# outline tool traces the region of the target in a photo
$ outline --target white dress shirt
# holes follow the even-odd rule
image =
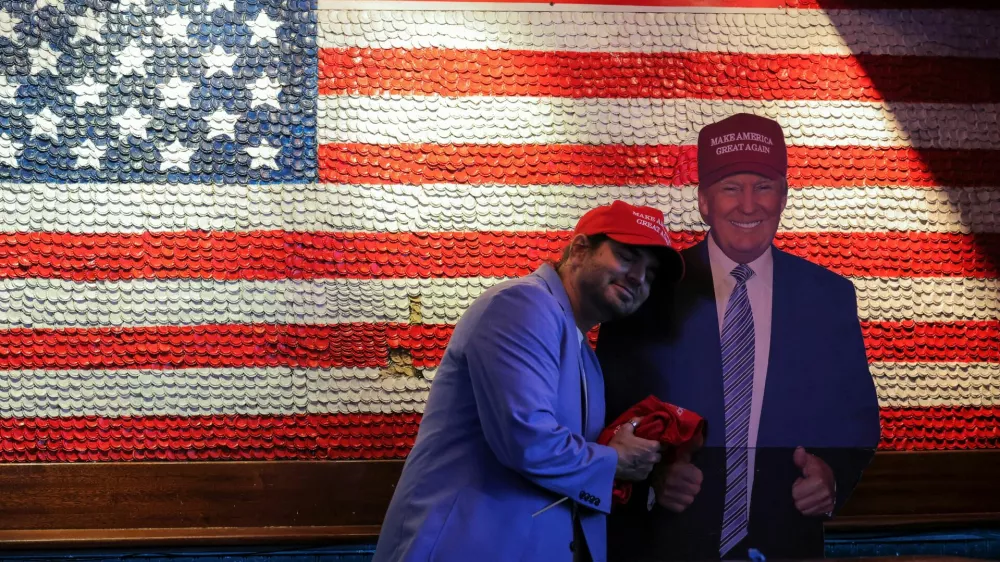
[[[769,248],[754,261],[747,264],[755,273],[745,284],[750,302],[754,324],[755,354],[748,446],[754,448],[756,444],[764,394],[769,355],[771,331],[773,279],[773,251]],[[716,244],[713,237],[709,234],[707,243],[717,307],[719,331],[721,335],[726,307],[731,294],[736,287],[736,279],[730,274],[739,264],[730,259]],[[753,487],[755,456],[752,448],[748,458],[747,488],[748,492],[747,510],[749,510]]]
[[[580,361],[581,378],[582,390],[581,388],[582,399],[583,421],[583,431],[586,432],[589,412],[589,401],[587,379],[584,363],[582,358],[584,354],[583,346],[589,344],[579,327],[577,327],[578,333],[578,340],[581,346]]]

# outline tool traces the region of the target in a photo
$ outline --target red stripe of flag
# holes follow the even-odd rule
[[[383,324],[343,323],[330,325],[208,325],[108,328],[12,329],[0,331],[0,369],[153,369],[297,366],[319,368],[348,367],[381,367],[387,364],[388,348],[399,346],[397,334],[401,331],[407,334],[412,330],[405,326]],[[435,327],[428,327],[420,340],[428,345],[435,344]],[[440,330],[450,336],[451,327]],[[412,338],[403,338],[408,344]]]
[[[901,322],[861,322],[869,360],[873,362],[1000,362],[1000,320],[985,321],[933,322],[916,322],[908,320]]]
[[[848,56],[824,55],[713,53],[570,52],[553,51],[503,50],[338,48],[319,51],[319,94],[400,95],[565,97],[570,98],[693,98],[734,100],[832,100],[955,103],[984,103],[1000,101],[1000,60],[980,58],[855,55]],[[954,88],[954,84],[965,82],[969,76],[982,77],[983,83],[974,88]]]
[[[256,415],[174,416],[23,418],[0,418],[0,457],[3,462],[172,461],[219,460],[273,460],[366,459],[403,458],[413,445],[420,418],[419,414],[311,414],[307,415]]]
[[[0,331],[0,369],[144,369],[288,367],[319,368],[375,368],[387,366],[389,349],[409,352],[414,368],[433,368],[439,364],[454,328],[451,324],[342,323],[325,325],[220,325],[46,329],[9,329]],[[1000,321],[908,322],[862,322],[869,360],[880,362],[1000,362]]]
[[[777,8],[786,7],[787,2],[794,2],[798,0],[638,0],[634,2],[629,0],[572,0],[561,4],[612,5],[666,7],[733,8]],[[512,3],[521,4],[544,4],[538,0],[512,0]],[[445,0],[457,2],[491,2],[495,0]],[[551,6],[552,2],[544,2],[545,6]]]
[[[572,4],[626,6],[718,8],[729,10],[744,8],[761,9],[773,8],[822,9],[827,10],[842,9],[943,9],[939,0],[570,0],[559,4],[564,5]],[[996,10],[1000,8],[990,0],[955,0],[946,4],[945,9],[963,9]],[[515,4],[543,4],[550,7],[554,3],[535,0],[512,0]],[[459,4],[465,2],[491,2],[495,0],[445,0]]]
[[[784,0],[788,8],[809,9],[838,10],[866,10],[885,9],[906,10],[914,9],[953,10],[959,9],[992,10],[1000,10],[1000,5],[991,0],[958,0],[950,1],[944,4],[938,0]],[[740,0],[735,0],[730,4],[730,0],[718,0],[721,6],[739,7]]]
[[[4,462],[80,462],[238,460],[402,459],[412,447],[420,420],[419,414],[301,414],[297,415],[264,415],[73,417],[49,418],[32,417],[0,418],[0,459]],[[1000,441],[1000,408],[962,406],[927,408],[881,408],[882,449],[895,450],[969,449],[998,447]]]
[[[924,277],[947,276],[979,278],[993,278],[997,276],[1000,256],[1000,233],[964,234],[915,232],[848,233],[844,232],[783,232],[776,236],[775,245],[779,248],[814,262],[842,275],[864,277]]]
[[[375,368],[387,366],[389,348],[407,350],[418,368],[438,365],[453,329],[452,325],[376,323],[338,323],[325,325],[302,325],[244,324],[132,327],[8,329],[0,330],[0,369],[145,369],[290,367],[313,368]]]
[[[357,278],[362,279],[446,277],[511,277],[529,274],[545,260],[556,257],[570,237],[570,231],[514,232],[424,232],[402,233],[352,232],[296,232],[274,231],[232,232],[186,231],[106,234],[35,232],[0,235],[0,278],[46,278],[85,282],[142,279],[181,279],[256,280]],[[997,276],[996,256],[1000,256],[1000,233],[971,234],[908,232],[849,233],[841,232],[781,232],[777,235],[776,246],[848,276],[900,277],[953,276],[984,278]],[[677,248],[686,248],[703,238],[704,232],[675,232],[670,234]]]
[[[322,144],[318,149],[319,177],[324,182],[354,184],[399,184],[416,185],[436,183],[527,185],[550,184],[596,185],[684,185],[697,183],[696,147],[688,145],[449,145],[429,144],[374,145],[355,143]],[[872,147],[789,147],[789,182],[792,187],[862,187],[874,185],[928,187],[993,186],[1000,175],[1000,150],[950,150]]]
[[[915,408],[880,408],[881,418],[882,436],[880,448],[890,450],[927,450],[1000,448],[1000,408],[996,407],[953,406],[949,407]]]

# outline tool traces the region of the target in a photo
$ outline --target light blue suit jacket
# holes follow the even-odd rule
[[[414,447],[409,454],[382,527],[373,562],[432,561],[497,562],[574,560],[572,512],[576,509],[589,551],[595,562],[606,561],[606,515],[610,509],[617,454],[612,448],[595,444],[605,420],[603,379],[597,358],[586,341],[581,344],[570,303],[557,272],[545,264],[531,275],[497,284],[478,298],[458,323],[434,379]],[[541,513],[537,512],[563,498],[569,499]]]

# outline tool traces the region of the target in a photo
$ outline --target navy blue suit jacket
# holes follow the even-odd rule
[[[585,547],[575,541],[572,513],[575,509],[585,542],[594,562],[606,561],[606,514],[609,510],[618,454],[611,447],[595,444],[605,420],[603,381],[598,361],[585,338],[582,343],[569,300],[557,272],[547,264],[531,275],[497,284],[479,297],[459,320],[434,379],[414,447],[409,454],[383,524],[373,562],[508,562],[541,560],[571,562]]]
[[[848,280],[821,267],[772,247],[774,275],[770,352],[758,435],[749,534],[744,546],[758,548],[768,557],[812,557],[823,555],[823,518],[802,516],[795,508],[790,489],[801,473],[795,466],[791,454],[800,445],[832,466],[837,480],[838,509],[850,494],[872,456],[880,437],[879,407],[860,328],[854,286]],[[597,350],[605,375],[609,421],[649,394],[699,413],[707,420],[706,446],[693,460],[705,474],[701,492],[686,511],[676,515],[657,506],[647,513],[645,489],[640,488],[627,508],[611,514],[609,552],[612,559],[718,559],[725,479],[723,386],[718,315],[706,241],[683,252],[688,272],[674,290],[658,291],[634,316],[602,325]]]

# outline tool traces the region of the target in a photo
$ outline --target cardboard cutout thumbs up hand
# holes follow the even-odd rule
[[[809,516],[827,515],[831,513],[835,505],[836,498],[835,489],[835,477],[830,466],[817,456],[807,453],[803,447],[797,447],[793,454],[793,463],[802,471],[802,476],[795,481],[792,488],[792,493],[796,508],[804,515]]]
[[[678,446],[674,450],[673,462],[691,463],[694,453],[701,449],[704,443],[704,437],[703,433],[697,433],[692,439],[682,445]]]
[[[703,478],[702,471],[692,463],[692,456],[703,445],[703,438],[700,433],[695,439],[677,448],[674,452],[672,462],[659,468],[653,485],[656,495],[657,503],[666,509],[675,513],[683,512],[691,505],[701,489]]]

